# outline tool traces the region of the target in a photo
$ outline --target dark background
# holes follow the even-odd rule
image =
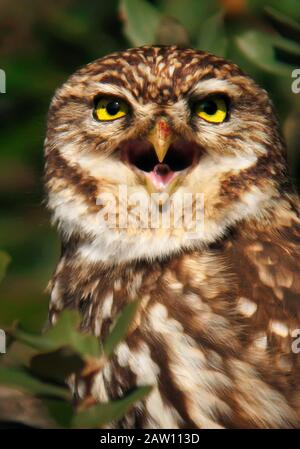
[[[223,55],[237,63],[267,89],[276,105],[288,143],[291,174],[298,185],[300,173],[298,142],[299,138],[300,96],[291,92],[292,69],[300,66],[300,0],[272,0],[268,1],[248,0],[159,0],[155,1],[137,0],[118,1],[36,0],[0,0],[0,68],[6,72],[6,93],[0,94],[0,248],[12,257],[5,278],[0,286],[0,328],[18,319],[26,329],[37,330],[41,328],[47,314],[48,299],[44,291],[56,263],[59,253],[59,245],[55,230],[51,229],[49,216],[43,203],[43,143],[48,105],[55,90],[77,68],[110,52],[132,46],[149,43],[180,44],[214,52]],[[270,5],[274,10],[265,9]]]

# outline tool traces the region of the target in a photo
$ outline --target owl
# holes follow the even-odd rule
[[[300,230],[299,199],[288,177],[285,147],[272,104],[267,94],[234,64],[224,59],[205,52],[171,46],[146,46],[115,53],[95,61],[78,70],[56,93],[50,106],[45,144],[45,181],[48,205],[62,241],[61,257],[50,284],[51,292],[49,319],[52,324],[63,309],[80,310],[82,330],[94,334],[103,342],[121,309],[128,303],[138,300],[138,311],[124,341],[119,344],[113,356],[93,380],[91,394],[96,403],[121,398],[138,385],[152,385],[151,392],[114,425],[119,428],[300,428],[300,356],[295,339],[300,331]],[[84,397],[84,388],[76,393]]]

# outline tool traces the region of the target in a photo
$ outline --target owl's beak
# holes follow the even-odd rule
[[[201,149],[193,142],[180,139],[165,120],[159,119],[148,135],[144,138],[135,139],[124,141],[121,146],[121,150],[120,154],[121,160],[131,167],[143,180],[146,179],[146,184],[149,192],[164,191],[171,191],[178,181],[179,176],[187,172],[186,170],[192,168],[201,155]]]
[[[171,129],[168,123],[165,120],[161,119],[156,122],[154,128],[150,132],[147,138],[153,146],[157,156],[159,162],[162,163],[172,142],[173,138],[173,134]]]

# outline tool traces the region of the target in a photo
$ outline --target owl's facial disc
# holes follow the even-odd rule
[[[173,185],[173,181],[193,167],[199,158],[200,151],[197,145],[191,142],[179,139],[170,144],[166,149],[163,157],[150,141],[145,139],[137,139],[124,142],[121,148],[121,160],[130,166],[139,175],[144,177],[149,190],[153,191],[169,189]]]

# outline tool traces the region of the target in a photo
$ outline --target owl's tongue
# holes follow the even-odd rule
[[[170,169],[169,165],[161,163],[159,163],[155,165],[153,169],[150,173],[150,178],[153,184],[156,188],[160,188],[164,187],[170,182],[173,177],[175,173]]]

